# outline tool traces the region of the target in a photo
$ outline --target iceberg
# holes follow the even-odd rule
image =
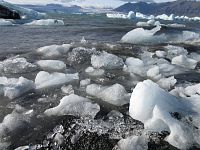
[[[173,21],[175,18],[174,14],[172,14],[169,16],[165,14],[161,15],[159,15],[154,18],[158,19],[165,20]]]
[[[76,80],[80,80],[79,79],[78,73],[72,74],[67,74],[55,72],[51,74],[47,72],[43,71],[40,71],[37,75],[35,79],[36,90],[37,89],[41,89],[53,87],[62,85],[68,83],[72,82]]]
[[[107,18],[112,18],[115,19],[113,18],[120,19],[127,19],[127,15],[126,14],[118,13],[108,13],[106,14]]]
[[[62,71],[66,69],[66,65],[63,61],[55,60],[39,60],[41,61],[37,61],[36,64],[42,69],[46,71]]]
[[[0,95],[2,92],[2,94],[10,99],[12,99],[16,98],[29,91],[33,89],[35,89],[35,85],[33,81],[27,79],[22,77],[18,78],[14,78],[0,77],[0,83],[1,87],[0,91],[1,89]]]
[[[122,43],[139,44],[148,44],[159,43],[164,42],[166,38],[164,34],[159,35],[155,35],[159,30],[160,32],[161,26],[158,26],[150,30],[146,30],[142,28],[138,28],[134,29],[123,36],[121,40]]]
[[[43,55],[44,57],[51,58],[56,57],[60,57],[68,53],[68,52],[72,46],[71,44],[64,44],[62,45],[55,45],[45,46],[40,48],[36,50],[37,53]]]
[[[45,115],[50,116],[57,116],[68,115],[72,115],[80,117],[90,117],[94,118],[96,115],[100,110],[100,106],[97,104],[93,104],[92,101],[86,98],[78,96],[78,95],[71,94],[71,95],[63,97],[60,101],[60,104],[57,106],[53,108],[47,109],[44,113]]]
[[[39,26],[63,26],[64,25],[64,21],[63,20],[51,19],[42,19],[40,20],[35,20],[29,23],[24,24],[26,25]]]
[[[125,104],[129,103],[129,101],[130,95],[128,94],[123,86],[119,84],[115,84],[110,86],[104,86],[95,84],[91,84],[86,87],[86,93],[92,96],[102,99],[102,100],[114,105],[121,106]]]
[[[123,59],[113,54],[108,53],[104,51],[98,55],[92,55],[91,59],[91,63],[94,68],[98,68],[99,70],[99,68],[110,69],[117,69],[122,68],[124,64]]]
[[[10,21],[11,20],[0,19],[0,26],[10,26],[14,24]]]

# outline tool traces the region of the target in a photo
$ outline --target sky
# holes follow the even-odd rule
[[[4,0],[6,1],[17,4],[40,4],[44,5],[46,4],[53,3],[65,5],[69,6],[70,5],[77,5],[83,7],[91,7],[91,6],[103,8],[104,7],[110,7],[115,8],[124,4],[124,3],[136,1],[140,1],[138,0]],[[156,2],[160,2],[173,1],[175,0],[153,0]],[[151,0],[142,0],[145,1],[153,1]]]

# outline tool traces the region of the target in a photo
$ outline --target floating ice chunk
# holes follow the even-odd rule
[[[63,97],[60,101],[60,104],[56,107],[48,109],[43,113],[48,116],[57,115],[55,116],[70,115],[86,117],[90,116],[90,117],[94,118],[96,115],[100,110],[100,106],[97,104],[93,104],[89,99],[81,97],[77,95],[71,94],[71,95]]]
[[[167,49],[167,54],[168,52],[167,58],[171,59],[177,56],[182,55],[187,55],[188,53],[188,52],[185,48],[177,46],[169,45],[164,47]]]
[[[78,73],[72,74],[67,74],[55,72],[51,74],[47,72],[43,71],[40,71],[37,75],[35,79],[35,81],[36,89],[51,88],[49,87],[59,86],[63,84],[69,83],[79,79]]]
[[[92,85],[88,85],[86,89],[86,93],[92,96],[102,99],[102,100],[114,105],[121,106],[125,104],[129,103],[129,99],[128,101],[130,95],[128,94],[123,86],[119,84],[115,84],[111,86],[103,86],[95,84],[90,84]]]
[[[25,58],[19,58],[13,57],[15,58],[10,58],[5,60],[1,62],[0,63],[0,71],[6,73],[24,73],[35,70],[37,67],[37,66],[28,62],[27,61]]]
[[[39,60],[41,61],[37,61],[36,63],[41,69],[49,71],[62,71],[66,69],[66,65],[63,61],[55,60]]]
[[[193,52],[191,53],[190,53],[189,57],[197,61],[198,62],[200,62],[200,54]]]
[[[22,77],[18,78],[12,78],[0,77],[0,83],[2,86],[3,92],[4,96],[8,97],[9,99],[13,99],[20,96],[25,93],[35,88],[35,85],[33,81],[27,79]],[[2,93],[2,90],[1,91]]]
[[[193,96],[197,94],[200,95],[200,84],[194,84],[196,85],[192,85],[185,88],[184,93],[189,96]]]
[[[131,98],[129,110],[129,113],[134,119],[142,121],[144,123],[145,129],[148,129],[160,132],[161,131],[165,130],[170,132],[170,134],[166,139],[169,143],[178,148],[182,149],[186,149],[190,147],[193,143],[195,143],[193,132],[193,128],[174,118],[172,116],[170,113],[176,112],[184,114],[186,112],[190,112],[199,109],[192,109],[195,107],[197,108],[199,105],[196,107],[197,103],[189,103],[185,100],[180,100],[173,96],[168,93],[162,89],[156,84],[149,80],[147,80],[137,84],[137,85],[133,91]],[[142,111],[145,110],[145,113]],[[193,106],[190,105],[192,104]]]
[[[118,13],[108,13],[106,14],[107,18],[114,18],[123,19],[127,19],[127,15],[126,14]]]
[[[141,27],[146,27],[151,26],[146,22],[140,22],[142,21],[138,22],[137,21],[136,26]]]
[[[81,80],[80,83],[80,87],[85,87],[90,84],[91,80],[89,79],[84,79],[86,80]]]
[[[158,66],[154,66],[147,71],[147,76],[154,80],[156,80],[156,81],[160,79],[162,76],[159,71],[159,67]]]
[[[11,20],[0,19],[0,26],[10,26],[14,24],[10,21]]]
[[[100,76],[104,75],[105,71],[106,70],[100,69],[96,69],[92,67],[88,67],[88,69],[87,67],[85,71],[88,75],[93,76]]]
[[[51,19],[42,19],[40,20],[35,20],[29,23],[25,24],[26,25],[42,26],[60,26],[64,25],[64,21],[63,20]]]
[[[128,19],[134,19],[136,16],[136,14],[132,11],[130,11],[127,16]]]
[[[168,90],[172,88],[176,83],[177,81],[174,77],[174,76],[167,78],[163,78],[158,81],[157,84],[162,88]]]
[[[167,24],[168,27],[177,28],[183,28],[187,26],[183,24],[172,23],[174,24]]]
[[[117,145],[119,149],[120,150],[147,150],[148,148],[147,139],[144,138],[146,137],[140,136],[132,136],[125,139],[121,139],[118,143]]]
[[[146,76],[146,71],[145,73],[144,65],[143,61],[138,58],[136,58],[130,57],[126,59],[125,64],[127,65],[127,69],[125,66],[124,71],[128,71],[128,72],[136,74],[142,76]]]
[[[111,69],[115,69],[122,68],[124,64],[123,59],[113,54],[108,53],[104,51],[105,52],[100,53],[102,54],[96,55],[92,55],[91,59],[91,63],[94,68],[100,68]]]
[[[165,58],[167,55],[168,54],[164,51],[156,51],[156,56],[161,58]]]
[[[122,37],[121,42],[125,43],[136,44],[141,44],[148,43],[146,44],[158,43],[163,42],[165,39],[165,35],[163,34],[159,35],[155,35],[159,30],[160,32],[161,26],[158,26],[156,27],[151,30],[146,30],[142,28],[138,28],[134,29],[126,34]]]
[[[61,91],[65,94],[71,95],[69,94],[74,94],[74,90],[72,85],[68,85],[68,86],[65,85],[61,87]]]
[[[175,17],[172,13],[170,16],[165,15],[167,14],[164,14],[156,16],[156,19],[166,20],[170,20],[171,21],[175,19]]]
[[[148,19],[148,16],[145,15],[141,13],[137,12],[136,13],[136,17],[139,18],[144,19]]]
[[[64,55],[70,50],[71,46],[71,44],[64,44],[62,45],[53,45],[42,47],[38,49],[37,48],[37,53],[41,54],[46,57],[59,57]]]
[[[69,53],[68,56],[67,60],[71,63],[80,64],[80,63],[84,63],[90,60],[91,55],[96,53],[96,49],[94,48],[91,49],[82,47],[77,47],[73,49],[72,52]]]
[[[172,64],[174,64],[190,69],[195,69],[196,65],[197,65],[197,61],[193,59],[191,59],[184,55],[179,55],[181,56],[174,57],[172,60]]]
[[[200,34],[195,32],[189,31],[183,31],[182,38],[179,40],[186,41],[191,41],[196,40],[200,38]]]
[[[18,129],[19,128],[21,128],[25,126],[30,120],[32,114],[26,114],[27,112],[27,110],[22,107],[18,105],[16,105],[15,108],[12,113],[7,115],[8,116],[5,116],[2,123],[0,123],[0,138],[7,136],[7,133],[12,132]]]

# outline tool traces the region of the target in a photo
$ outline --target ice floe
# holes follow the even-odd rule
[[[39,60],[41,61],[37,61],[36,64],[42,69],[46,71],[62,71],[66,69],[66,65],[63,61],[55,60]]]
[[[70,49],[72,45],[70,44],[64,44],[62,45],[55,45],[45,46],[40,48],[36,50],[37,53],[43,55],[45,57],[49,57],[47,58],[51,57],[49,58],[56,57],[60,57],[66,54],[67,54]]]
[[[35,20],[29,23],[25,24],[25,25],[40,26],[63,26],[64,25],[64,21],[63,20],[51,19],[42,19],[40,20]]]
[[[54,115],[58,116],[65,115],[71,115],[85,117],[90,117],[94,118],[96,115],[100,110],[100,106],[97,104],[93,104],[92,101],[86,98],[78,96],[78,95],[71,94],[71,95],[63,97],[60,101],[60,104],[57,106],[53,108],[47,109],[44,113],[45,115],[50,116]]]
[[[199,132],[197,128],[196,129],[191,127],[193,123],[189,121],[188,123],[184,122],[184,117],[188,118],[187,115],[193,115],[192,111],[196,111],[197,115],[199,115],[199,102],[193,98],[189,100],[185,99],[178,99],[177,97],[173,96],[162,89],[156,84],[149,80],[145,80],[145,81],[138,83],[134,89],[131,97],[129,111],[130,116],[134,118],[143,122],[146,130],[156,131],[158,132],[165,131],[169,131],[170,134],[164,139],[172,145],[180,149],[186,149],[192,146],[192,144],[199,143],[198,138],[199,134],[195,132]],[[173,113],[179,113],[183,117],[180,121],[175,117],[173,117]],[[199,127],[199,125],[197,122],[196,126]],[[192,117],[196,118],[195,115]],[[145,113],[142,112],[145,110]]]
[[[50,73],[44,71],[40,71],[37,75],[35,79],[35,81],[36,89],[40,89],[49,88],[62,85],[68,83],[72,82],[76,80],[79,80],[79,76],[78,73],[72,74],[67,74],[55,72],[50,74]]]
[[[93,76],[103,76],[105,72],[105,70],[101,69],[96,69],[92,67],[89,67],[85,69],[85,71],[88,75]]]
[[[22,77],[18,78],[14,78],[0,77],[0,84],[1,86],[0,91],[1,89],[0,93],[9,98],[9,99],[13,99],[20,96],[25,93],[35,88],[35,85],[33,81],[27,79]]]
[[[130,95],[128,94],[123,86],[119,84],[115,84],[111,86],[104,86],[95,84],[91,84],[86,87],[86,93],[92,96],[102,99],[102,100],[114,105],[121,106],[125,104],[129,103],[129,101]]]
[[[92,55],[91,59],[91,63],[94,68],[99,68],[97,69],[101,68],[108,69],[113,69],[122,68],[124,64],[123,59],[113,54],[108,53],[104,51],[101,53],[96,55]]]
[[[27,62],[27,60],[26,59],[22,57],[23,58],[17,57],[14,57],[10,58],[0,62],[0,71],[3,73],[25,73],[27,72],[36,70],[37,66],[31,63]]]

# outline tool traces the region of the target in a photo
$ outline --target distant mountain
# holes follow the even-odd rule
[[[58,12],[63,13],[77,13],[82,12],[82,8],[78,6],[74,5],[75,6],[69,6],[69,7],[58,4],[49,4],[45,5],[19,5],[30,9],[32,9],[39,12],[48,13],[56,13],[54,12],[60,13]]]
[[[123,12],[127,12],[131,11],[138,12],[149,15],[153,14],[154,15],[168,14],[167,15],[173,14],[177,15],[182,16],[182,15],[191,17],[200,16],[200,1],[193,1],[179,0],[177,1],[161,3],[148,3],[144,2],[132,3],[127,3],[115,9],[114,10],[114,11]]]

